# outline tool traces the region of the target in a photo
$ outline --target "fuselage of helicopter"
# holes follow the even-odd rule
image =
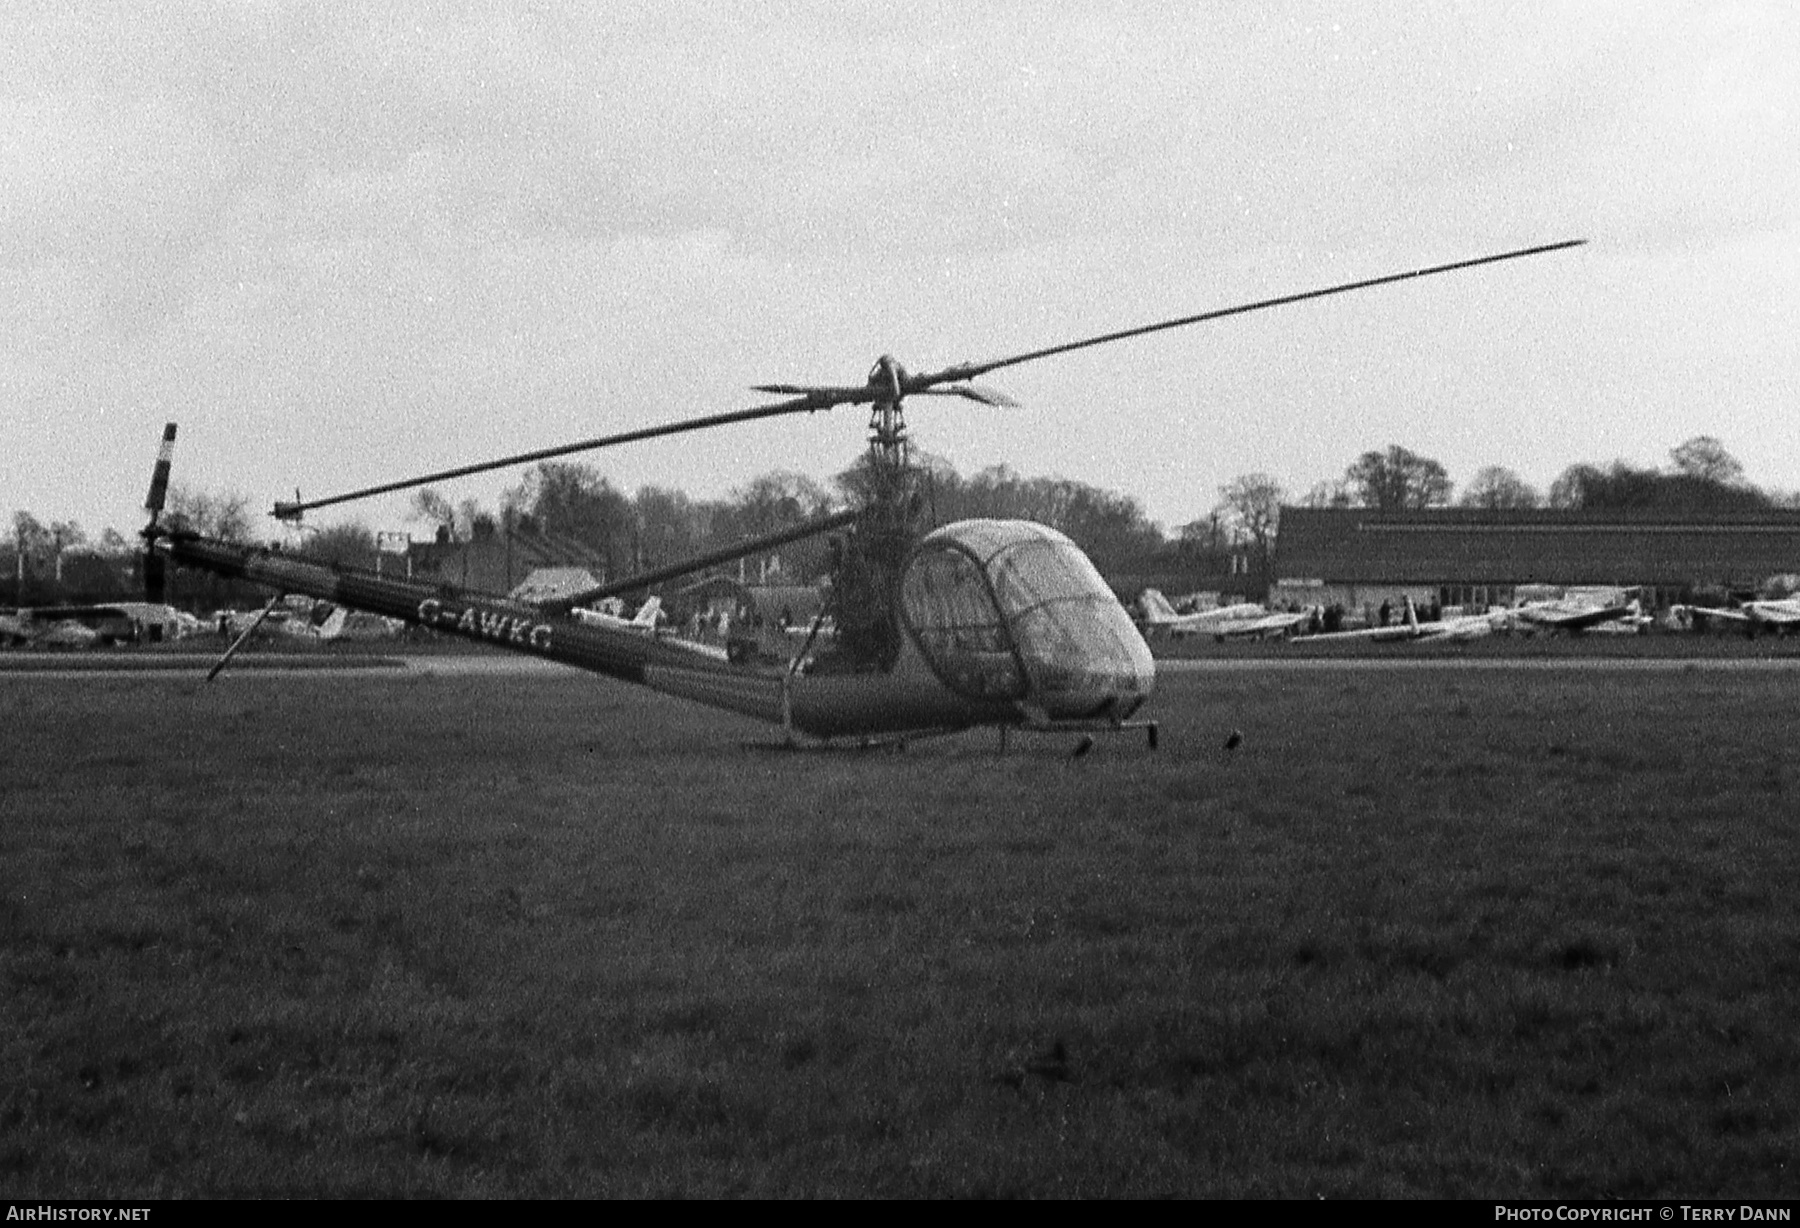
[[[975,521],[944,527],[923,540],[907,570],[906,592],[895,615],[905,628],[897,655],[882,668],[834,668],[829,658],[732,662],[671,640],[584,622],[497,595],[393,579],[268,549],[177,532],[158,536],[151,547],[177,565],[249,581],[281,593],[302,594],[492,647],[531,655],[733,712],[818,738],[865,737],[999,725],[1046,729],[1122,729],[1154,689],[1154,665],[1121,606],[1073,544],[1051,530],[1026,522]]]

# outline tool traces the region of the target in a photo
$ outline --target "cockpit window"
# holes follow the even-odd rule
[[[1092,685],[1097,675],[1111,680],[1130,678],[1141,668],[1134,651],[1140,639],[1090,560],[1069,542],[1048,539],[1025,541],[1002,550],[989,563],[988,570],[1031,682],[1038,691],[1048,694]]]
[[[1109,592],[1104,582],[1087,558],[1070,544],[1047,540],[1025,541],[1001,551],[988,566],[1000,602],[1008,614],[1021,613],[1052,601],[1089,598]]]
[[[907,569],[902,595],[905,618],[934,670],[951,686],[965,695],[981,698],[1017,698],[1024,693],[1024,678],[1004,621],[977,561],[959,549],[940,547],[922,550]]]
[[[944,527],[926,539],[910,561],[902,586],[902,612],[907,625],[935,673],[950,687],[972,697],[1029,699],[1052,716],[1085,716],[1131,709],[1151,692],[1155,668],[1143,640],[1093,564],[1069,539],[1043,526],[1020,522],[977,520]]]

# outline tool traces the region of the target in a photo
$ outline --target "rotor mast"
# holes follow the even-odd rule
[[[903,410],[905,371],[891,356],[883,355],[871,370],[868,381],[872,394],[869,424],[869,458],[877,521],[882,529],[893,527],[892,522],[910,520],[910,449]]]
[[[889,667],[899,650],[900,635],[895,615],[901,571],[912,543],[919,504],[903,407],[907,373],[891,356],[883,355],[869,372],[865,395],[871,405],[868,426],[868,505],[850,537],[839,545],[833,570],[832,600],[840,644],[849,658],[870,666]]]

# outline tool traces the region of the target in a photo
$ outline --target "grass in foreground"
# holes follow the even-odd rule
[[[1280,672],[1165,678],[1160,754],[1121,740],[1071,764],[1055,742],[999,759],[983,735],[891,756],[771,754],[738,746],[763,730],[593,680],[237,677],[211,689],[165,679],[1,681],[0,882],[0,1185],[16,1195],[400,1194],[1795,1196],[1800,1136],[1800,910],[1796,910],[1794,683],[1776,675]]]

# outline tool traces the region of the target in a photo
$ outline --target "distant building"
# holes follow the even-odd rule
[[[1481,608],[1512,603],[1522,585],[1641,587],[1646,607],[1662,608],[1697,590],[1754,591],[1771,577],[1800,571],[1800,510],[1783,509],[1725,513],[1657,513],[1447,508],[1401,512],[1283,507],[1271,602],[1345,606],[1354,611],[1411,596],[1415,603]]]
[[[440,582],[496,594],[508,594],[534,574],[552,569],[579,571],[601,584],[608,580],[606,560],[599,553],[571,537],[514,529],[510,532],[502,528],[467,541],[412,542],[405,563],[413,580]]]

